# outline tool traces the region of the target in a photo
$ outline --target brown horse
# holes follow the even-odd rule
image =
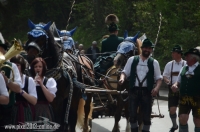
[[[74,61],[76,65],[76,67],[81,67],[76,69],[78,74],[77,75],[78,80],[84,84],[88,85],[86,86],[91,86],[95,85],[94,80],[94,73],[93,62],[86,56],[78,53],[77,55],[74,55],[72,49],[67,49],[66,52],[69,56],[72,62],[73,61]],[[85,100],[82,98],[80,99],[78,109],[78,121],[77,126],[81,129],[83,129],[83,132],[88,132],[92,129],[89,126],[89,122],[92,118],[92,110],[93,106],[92,99],[92,94],[90,93],[86,93],[87,99]],[[81,71],[77,70],[80,69]]]
[[[60,132],[62,131],[66,131],[70,130],[70,132],[76,132],[75,128],[77,123],[78,115],[78,105],[82,106],[83,105],[79,103],[80,97],[81,99],[82,92],[81,92],[84,88],[78,80],[77,77],[77,72],[80,68],[75,64],[75,61],[72,61],[68,54],[64,52],[63,47],[63,46],[57,43],[54,38],[53,34],[51,30],[49,30],[51,24],[50,22],[46,24],[42,23],[38,24],[35,24],[29,20],[29,26],[31,30],[28,34],[28,40],[25,47],[29,48],[28,52],[27,53],[27,59],[29,63],[34,59],[34,57],[38,56],[42,57],[45,61],[47,65],[48,70],[46,74],[47,77],[54,77],[57,83],[57,87],[58,89],[56,95],[56,97],[52,103],[51,102],[53,109],[53,113],[55,118],[53,121],[60,124],[61,126],[58,131]],[[39,50],[39,54],[33,50],[30,49],[30,47],[34,47],[34,48]]]
[[[93,62],[86,56],[82,54],[78,56],[79,62],[80,63],[82,64],[81,69],[82,67],[82,82],[87,85],[92,86],[96,85],[95,84],[94,79],[94,73]],[[92,93],[88,93],[86,94],[87,96],[87,100],[85,102],[84,109],[84,123],[82,126],[84,126],[83,128],[83,132],[87,132],[91,131],[91,127],[90,129],[88,125],[90,123],[87,121],[91,121],[92,119],[92,115],[93,109],[92,111],[93,106],[92,99]],[[79,120],[80,120],[82,119],[81,114],[82,116],[81,112],[80,111],[81,111],[83,111],[83,110],[79,109],[80,117],[79,115],[78,121]],[[80,102],[83,102],[85,100],[81,99]],[[80,103],[82,104],[84,103]],[[82,106],[81,108],[83,108]],[[79,121],[80,123],[81,121]]]
[[[115,118],[115,123],[112,132],[120,132],[119,127],[119,122],[121,118],[123,109],[124,109],[124,116],[126,117],[127,121],[126,132],[130,131],[129,118],[129,107],[128,96],[126,95],[119,94],[117,97],[117,107],[114,118]],[[121,69],[125,66],[126,62],[130,56],[134,55],[138,55],[141,54],[141,49],[142,41],[139,39],[137,39],[135,44],[137,48],[137,50],[131,50],[125,54],[121,53],[118,53],[116,57],[115,56],[114,61],[115,69],[116,71]],[[124,90],[128,91],[129,87],[129,82],[126,80],[123,84],[123,85],[116,84],[116,87],[117,91],[124,91]],[[118,74],[117,80],[118,78],[119,80],[120,73],[121,72],[117,72]],[[122,43],[120,44],[126,44],[124,43],[126,42]]]

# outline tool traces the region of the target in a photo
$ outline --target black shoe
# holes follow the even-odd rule
[[[178,124],[176,128],[174,128],[172,127],[169,132],[176,132],[174,131],[178,129]]]

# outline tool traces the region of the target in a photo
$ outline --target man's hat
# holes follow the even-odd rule
[[[172,50],[171,52],[175,52],[182,53],[183,51],[181,46],[179,45],[175,45]]]
[[[108,14],[110,15],[106,16],[105,21],[106,24],[108,24],[108,30],[111,32],[119,30],[117,23],[119,22],[119,21],[118,17],[114,14]]]
[[[147,37],[143,42],[141,48],[145,47],[149,47],[154,48],[155,46]]]
[[[8,47],[8,46],[3,37],[0,31],[0,46],[4,48],[6,51]]]
[[[196,55],[200,57],[200,53],[199,49],[195,48],[193,48],[189,49],[186,53],[185,51],[184,56],[186,56],[188,54],[192,54]]]

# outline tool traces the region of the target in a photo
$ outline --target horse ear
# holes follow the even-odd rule
[[[43,28],[45,31],[49,30],[49,29],[51,25],[51,21],[47,23]]]
[[[35,29],[35,25],[29,18],[28,20],[28,25],[31,29]]]
[[[128,37],[128,32],[129,31],[125,30],[124,35],[124,39]]]
[[[137,43],[136,42],[139,34],[140,34],[140,30],[133,38],[133,40],[132,38],[133,42]]]
[[[71,35],[72,37],[77,28],[77,25],[75,28],[70,31],[69,31]]]

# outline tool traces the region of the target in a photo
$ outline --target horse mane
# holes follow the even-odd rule
[[[61,58],[62,52],[62,47],[54,40],[54,37],[51,31],[49,29],[47,32],[48,38],[47,42],[43,50],[42,58],[44,58],[48,68],[49,69],[57,67],[59,60],[60,56]],[[60,48],[58,47],[60,46]]]

